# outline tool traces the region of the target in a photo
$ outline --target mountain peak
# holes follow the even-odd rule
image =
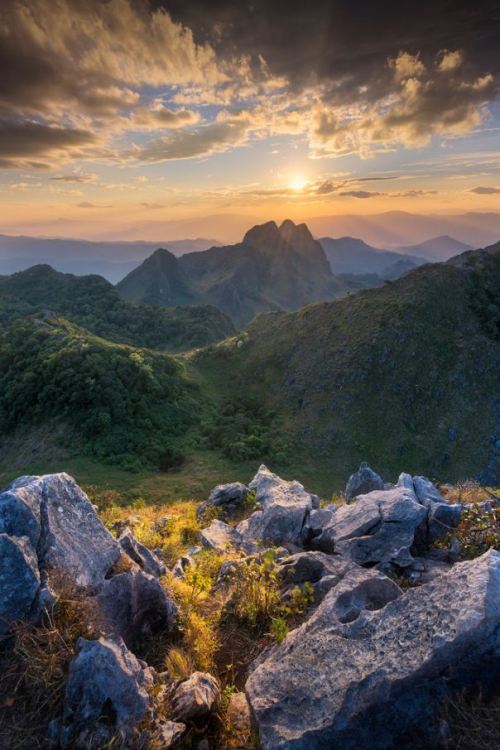
[[[266,247],[273,246],[280,242],[281,238],[281,234],[275,221],[271,221],[264,224],[255,226],[248,230],[244,237],[243,242],[247,246],[259,249],[265,249]]]
[[[314,239],[309,229],[305,223],[295,224],[292,220],[288,219],[283,222],[279,228],[280,235],[296,252],[303,253],[309,253],[314,252],[317,248],[317,243]]]

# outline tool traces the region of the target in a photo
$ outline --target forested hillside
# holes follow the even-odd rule
[[[207,305],[169,308],[146,305],[133,305],[122,300],[113,285],[98,275],[76,276],[55,271],[49,266],[39,265],[13,275],[0,277],[0,322],[4,325],[28,315],[47,311],[58,314],[100,336],[116,342],[164,350],[177,351],[205,345],[222,339],[233,333],[235,329],[230,319],[217,308]]]

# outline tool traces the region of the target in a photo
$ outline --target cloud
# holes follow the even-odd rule
[[[133,114],[124,123],[129,130],[144,130],[148,131],[158,129],[173,129],[182,128],[188,125],[194,125],[200,121],[200,114],[196,111],[184,109],[174,110],[166,107],[161,104],[148,109],[142,108],[135,110]]]
[[[438,55],[437,67],[439,71],[444,72],[453,71],[462,65],[464,61],[464,53],[460,50],[456,50],[452,52],[447,50],[441,50]]]
[[[500,187],[477,186],[479,187],[472,188],[469,192],[481,195],[485,195],[500,194]]]
[[[163,9],[150,10],[148,4],[124,0],[87,0],[83,3],[78,0],[4,0],[2,7],[2,22],[0,26],[0,63],[3,71],[0,86],[0,105],[28,110],[39,113],[50,111],[56,106],[77,105],[84,111],[103,113],[133,105],[138,99],[136,88],[143,84],[154,87],[171,84],[204,83],[216,82],[224,78],[218,69],[214,52],[208,44],[196,44],[191,30],[173,20]]]
[[[96,136],[90,131],[81,129],[52,126],[33,121],[24,121],[0,118],[0,159],[4,159],[9,164],[16,168],[24,166],[34,166],[33,158],[58,158],[64,153],[82,153],[82,149],[97,142]]]
[[[93,182],[97,179],[97,175],[94,173],[90,174],[80,173],[74,173],[70,174],[65,174],[53,176],[48,179],[54,181],[59,181],[67,183],[86,183]]]
[[[196,131],[180,131],[172,135],[153,140],[141,147],[137,147],[128,155],[142,162],[158,162],[203,157],[241,145],[247,141],[250,122],[242,118],[234,118],[213,123],[205,126]]]
[[[389,65],[396,71],[395,86],[389,95],[365,107],[329,108],[323,104],[318,104],[312,120],[310,140],[315,156],[321,156],[357,153],[364,157],[370,156],[373,151],[383,151],[402,145],[408,147],[418,147],[428,144],[433,135],[446,136],[462,135],[479,126],[487,116],[484,105],[498,94],[498,86],[491,74],[466,78],[460,75],[457,65],[448,64],[445,71],[435,68],[423,68],[417,58],[400,53]],[[447,53],[437,64],[441,64],[453,53]]]
[[[105,205],[95,204],[91,202],[87,201],[83,201],[77,204],[78,209],[79,208],[85,209],[104,208],[113,208],[113,206],[109,205]]]
[[[339,195],[345,197],[352,197],[360,199],[367,199],[384,195],[384,193],[372,191],[354,190],[352,191],[348,191],[340,192]]]
[[[407,52],[400,51],[396,58],[389,58],[388,63],[389,67],[394,70],[395,80],[400,81],[414,77],[420,77],[425,71],[425,66],[420,59],[418,55],[413,55]]]

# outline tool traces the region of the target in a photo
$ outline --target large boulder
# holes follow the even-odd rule
[[[0,531],[15,537],[27,537],[37,554],[39,571],[49,574],[53,587],[62,586],[67,583],[85,589],[98,589],[102,584],[106,575],[120,556],[120,547],[101,522],[94,507],[72,477],[63,473],[34,477],[21,477],[9,485],[0,495]]]
[[[154,552],[150,550],[136,539],[129,528],[126,528],[118,539],[119,544],[127,555],[136,563],[140,566],[145,573],[158,577],[162,576],[166,573],[167,569],[165,565]]]
[[[358,496],[355,503],[339,507],[329,523],[315,540],[315,547],[328,553],[335,552],[351,559],[360,565],[374,565],[378,563],[390,563],[401,568],[409,567],[413,561],[410,549],[414,541],[416,531],[427,515],[427,510],[417,501],[414,491],[406,487],[395,487],[394,489],[382,491],[373,491],[366,495]]]
[[[372,470],[366,462],[362,462],[358,470],[349,477],[345,490],[345,497],[347,502],[360,495],[364,495],[376,490],[384,490],[384,481],[376,472]]]
[[[105,582],[96,599],[98,617],[102,628],[106,633],[121,637],[129,649],[133,650],[137,644],[153,633],[162,631],[173,635],[177,629],[178,611],[176,604],[170,599],[163,588],[155,577],[141,572],[126,572],[115,576]]]
[[[174,692],[171,700],[172,712],[175,719],[182,721],[193,720],[208,715],[214,708],[219,697],[220,690],[216,679],[208,673],[199,672],[195,672],[186,679],[179,683]]]
[[[303,528],[312,509],[318,507],[319,503],[317,496],[309,494],[299,482],[283,480],[262,465],[249,486],[256,493],[256,500],[260,505],[262,509],[253,513],[249,518],[243,521],[236,528],[241,535],[244,545],[248,550],[255,549],[260,545],[268,546],[289,545],[301,546]]]
[[[130,739],[136,726],[144,719],[150,708],[148,689],[154,682],[152,670],[139,661],[126,647],[122,639],[102,638],[91,642],[80,637],[77,644],[78,652],[70,665],[66,688],[61,743],[64,748],[76,738],[77,746],[90,748],[99,747],[115,733],[120,733],[124,739]]]
[[[27,618],[33,606],[40,587],[40,576],[35,553],[28,537],[11,537],[4,533],[0,533],[0,635],[7,633],[11,625],[16,622]]]
[[[221,553],[225,552],[241,543],[241,537],[239,532],[224,522],[216,519],[207,527],[200,532],[200,540],[203,546]]]
[[[283,643],[263,655],[246,683],[246,691],[259,732],[262,750],[320,750],[339,747],[343,750],[396,750],[404,746],[406,750],[420,750],[437,746],[439,733],[438,715],[441,702],[453,692],[480,681],[487,687],[497,685],[500,678],[500,553],[492,551],[475,560],[457,564],[451,570],[423,586],[411,589],[378,611],[361,610],[356,618],[339,616],[339,599],[346,596],[346,589],[332,589],[308,621],[288,635]]]
[[[39,561],[44,570],[52,571],[67,578],[72,583],[81,588],[96,589],[102,585],[106,575],[121,555],[120,546],[104,526],[86,495],[69,475],[63,473],[43,476],[42,533],[40,542]]]

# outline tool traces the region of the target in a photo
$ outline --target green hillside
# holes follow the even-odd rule
[[[344,476],[362,459],[368,460],[388,476],[394,476],[404,464],[408,471],[423,472],[445,479],[477,475],[482,470],[490,482],[493,474],[500,475],[494,441],[500,439],[498,419],[500,345],[499,324],[500,254],[470,253],[453,263],[430,265],[417,270],[401,280],[334,302],[311,305],[293,314],[278,313],[257,318],[237,341],[222,342],[199,353],[193,363],[203,388],[219,395],[223,407],[232,403],[243,412],[248,408],[241,401],[257,404],[262,412],[274,411],[273,433],[287,439],[289,454],[310,459],[334,481]]]
[[[78,276],[60,273],[45,265],[39,265],[13,275],[0,277],[0,323],[5,325],[24,316],[47,310],[60,315],[100,336],[116,342],[165,350],[176,351],[202,346],[222,339],[234,332],[234,327],[230,319],[215,307],[206,305],[168,308],[145,305],[134,305],[122,300],[113,285],[98,275]]]
[[[101,461],[135,470],[145,467],[167,469],[182,461],[183,439],[186,431],[196,423],[200,397],[196,388],[188,384],[178,363],[168,355],[108,342],[62,319],[35,319],[15,322],[0,333],[0,426],[4,437],[22,428],[37,427],[41,425],[66,426],[82,441],[79,447],[83,453]]]

